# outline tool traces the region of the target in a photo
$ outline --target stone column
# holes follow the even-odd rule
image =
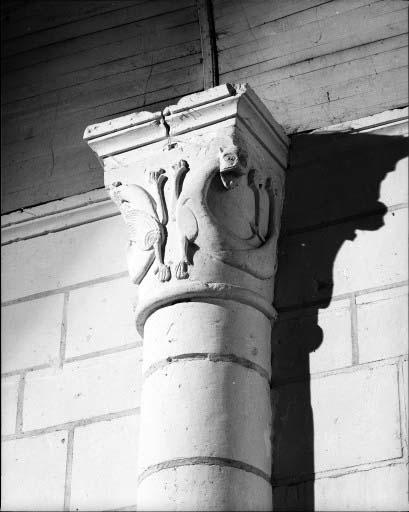
[[[105,183],[118,207],[129,230],[128,263],[130,275],[138,290],[136,325],[144,340],[144,380],[142,393],[138,493],[138,510],[272,510],[271,471],[272,412],[270,402],[270,332],[275,313],[273,306],[277,238],[279,234],[288,141],[283,131],[251,89],[243,85],[224,85],[185,97],[162,112],[133,114],[86,128],[85,139],[102,161],[105,171]]]

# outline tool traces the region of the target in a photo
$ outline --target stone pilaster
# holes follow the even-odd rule
[[[131,278],[138,287],[136,325],[144,339],[144,383],[142,393],[138,502],[139,510],[271,510],[271,444],[272,414],[270,402],[270,332],[275,313],[273,306],[276,247],[279,232],[288,144],[285,134],[251,89],[246,86],[223,85],[185,98],[161,112],[133,114],[86,128],[85,139],[101,159],[105,172],[105,183],[129,230],[128,263]]]

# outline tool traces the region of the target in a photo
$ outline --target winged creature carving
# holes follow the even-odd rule
[[[140,283],[156,259],[157,267],[155,271],[162,282],[170,280],[171,276],[170,268],[164,262],[164,246],[166,238],[166,226],[168,219],[163,189],[166,178],[163,168],[149,173],[149,181],[153,186],[156,195],[156,199],[141,186],[134,184],[127,185],[120,182],[113,183],[110,188],[110,195],[120,210],[128,229],[129,241],[127,256],[129,270],[132,281],[136,284]]]
[[[171,280],[171,270],[164,260],[168,232],[166,227],[169,221],[175,224],[176,230],[168,226],[172,237],[178,237],[170,251],[172,257],[174,246],[178,253],[174,267],[174,277],[179,280],[188,278],[191,252],[193,244],[213,257],[262,279],[271,277],[273,270],[264,270],[265,264],[276,243],[277,227],[274,222],[280,207],[269,175],[249,167],[247,152],[242,148],[232,145],[220,149],[191,172],[187,160],[179,160],[167,173],[163,168],[148,173],[148,183],[146,188],[139,185],[114,182],[110,188],[110,195],[119,208],[128,228],[129,242],[127,257],[130,275],[134,283],[139,284],[156,260],[155,272],[162,283]],[[166,205],[164,183],[171,179],[165,191],[170,204],[169,219]]]
[[[233,144],[223,148],[212,158],[207,158],[203,165],[199,165],[191,176],[187,162],[182,160],[174,167],[175,177],[175,188],[171,218],[175,218],[179,236],[180,259],[175,269],[175,274],[178,279],[188,278],[188,258],[189,246],[195,242],[199,248],[212,256],[262,279],[268,279],[275,270],[263,262],[268,261],[276,243],[278,226],[274,226],[280,207],[281,200],[277,200],[271,177],[267,174],[249,167],[247,151]]]

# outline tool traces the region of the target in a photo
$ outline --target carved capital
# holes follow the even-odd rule
[[[163,112],[134,114],[87,128],[84,137],[103,162],[105,173],[105,183],[129,230],[128,261],[130,276],[141,289],[136,321],[141,331],[148,314],[168,301],[172,302],[198,296],[233,297],[240,302],[251,304],[272,316],[273,283],[276,266],[276,247],[279,231],[284,189],[284,173],[287,163],[288,138],[248,85],[223,85],[204,92],[188,96]]]
[[[276,246],[279,233],[288,145],[286,136],[251,89],[245,86],[222,85],[204,92],[185,97],[162,113],[144,113],[124,117],[87,128],[85,138],[101,159],[105,172],[105,183],[128,228],[129,238],[127,253],[130,276],[139,287],[136,314],[137,328],[144,337],[143,356],[144,378],[141,399],[138,493],[138,510],[173,510],[176,506],[181,510],[272,510],[271,465],[270,331],[275,312],[273,305]]]

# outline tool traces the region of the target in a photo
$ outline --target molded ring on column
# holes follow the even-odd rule
[[[205,283],[198,281],[185,281],[179,283],[159,286],[156,290],[147,297],[141,297],[135,311],[136,327],[139,333],[143,336],[144,325],[148,317],[159,308],[179,302],[194,300],[199,301],[207,299],[217,299],[232,300],[253,307],[265,315],[271,320],[275,320],[277,315],[275,308],[263,297],[257,293],[247,289],[222,283]]]

